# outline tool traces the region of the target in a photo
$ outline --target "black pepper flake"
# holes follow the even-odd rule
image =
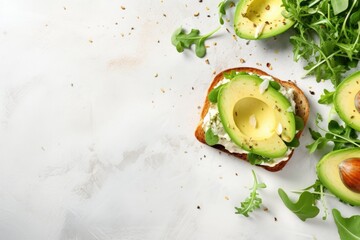
[[[278,218],[274,217],[274,221],[277,221],[277,219]]]
[[[198,204],[197,209],[201,210],[199,209],[201,209],[199,205]]]
[[[315,95],[315,92],[310,90],[309,91],[311,95]]]

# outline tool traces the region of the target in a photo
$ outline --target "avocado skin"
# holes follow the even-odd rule
[[[360,114],[355,107],[355,99],[356,95],[360,90],[360,71],[352,74],[342,81],[337,87],[334,96],[334,106],[336,111],[342,120],[349,126],[358,131],[360,131]]]
[[[259,87],[263,80],[257,76],[253,75],[240,75],[231,80],[228,84],[221,89],[218,98],[218,104],[221,121],[223,124],[225,130],[229,135],[233,142],[242,148],[248,151],[265,157],[276,158],[284,156],[287,152],[288,148],[282,139],[274,133],[272,136],[268,136],[261,140],[257,140],[243,134],[239,128],[235,127],[235,123],[232,119],[232,114],[233,110],[232,107],[236,104],[232,101],[228,101],[230,95],[236,96],[235,101],[239,101],[250,97],[256,99],[260,99],[273,109],[275,116],[284,115],[286,120],[280,121],[285,129],[283,133],[288,137],[290,142],[295,136],[295,119],[294,114],[286,111],[289,106],[291,106],[288,100],[283,95],[273,88],[269,87],[264,94],[260,94]],[[275,110],[274,106],[278,106],[280,110]]]
[[[360,206],[360,194],[352,191],[345,186],[342,181],[340,175],[339,171],[338,164],[344,160],[351,158],[360,158],[360,148],[347,148],[344,149],[333,151],[325,155],[318,163],[316,168],[318,177],[322,184],[332,193],[337,197],[343,201],[356,206]]]
[[[261,0],[243,0],[238,2],[235,13],[234,22],[234,27],[236,35],[244,39],[253,40],[269,38],[280,34],[286,31],[293,26],[295,22],[290,19],[285,19],[282,14],[282,11],[284,11],[284,7],[280,7],[283,1],[275,0],[270,0],[265,1]],[[271,18],[266,17],[260,21],[253,22],[248,18],[246,17],[247,9],[251,6],[255,6],[255,8],[261,8],[265,9],[268,5],[270,9],[276,5],[279,11],[274,12]],[[263,30],[256,38],[256,29],[261,23],[265,23]],[[261,15],[259,19],[261,19]]]

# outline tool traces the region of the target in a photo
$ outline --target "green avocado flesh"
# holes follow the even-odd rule
[[[259,39],[268,38],[282,33],[290,28],[294,23],[294,22],[289,19],[287,19],[282,16],[282,12],[285,10],[282,6],[282,0],[241,0],[237,5],[234,21],[234,26],[236,34],[241,38],[248,39]]]
[[[317,165],[317,174],[322,184],[331,192],[340,199],[350,204],[360,206],[360,193],[355,192],[348,188],[343,182],[340,173],[339,168],[339,164],[345,160],[353,158],[360,158],[360,148],[348,148],[334,151],[329,153],[322,158]],[[356,180],[359,181],[359,179]]]
[[[263,80],[257,76],[253,75],[241,75],[237,76],[221,88],[218,98],[218,107],[221,121],[225,130],[228,134],[233,142],[245,150],[265,157],[274,158],[285,156],[288,148],[284,141],[288,142],[292,141],[296,133],[294,113],[287,111],[291,106],[290,102],[279,92],[270,86],[265,92],[261,93],[259,87]],[[279,124],[281,131],[279,133]]]
[[[360,90],[360,72],[356,72],[344,80],[340,84],[337,88],[334,97],[334,105],[337,112],[342,120],[348,125],[358,131],[360,131],[360,94],[358,94]]]

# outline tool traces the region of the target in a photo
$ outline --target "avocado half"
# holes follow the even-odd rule
[[[274,158],[285,156],[288,148],[285,142],[291,142],[295,136],[296,130],[294,113],[288,110],[291,106],[290,101],[277,90],[269,86],[266,91],[260,93],[260,84],[264,81],[256,75],[239,75],[221,88],[218,97],[218,106],[220,118],[224,128],[233,142],[242,148],[248,151],[265,157]]]
[[[360,206],[360,192],[356,191],[357,190],[351,188],[347,182],[351,181],[355,186],[359,186],[360,182],[360,176],[357,174],[350,174],[352,178],[345,180],[344,177],[340,170],[342,166],[346,161],[353,160],[360,161],[360,148],[348,148],[330,152],[321,159],[317,165],[317,174],[322,184],[331,192],[340,199],[348,203],[353,205]],[[358,166],[354,165],[354,169],[349,169],[353,172],[359,171]]]
[[[268,38],[282,33],[289,29],[295,22],[282,16],[282,12],[286,10],[282,6],[282,0],[241,0],[237,5],[235,13],[234,24],[235,31],[237,35],[241,38],[252,40]]]
[[[334,96],[334,103],[335,109],[340,117],[344,122],[355,130],[360,131],[360,71],[351,75],[345,79],[340,83],[336,89]]]

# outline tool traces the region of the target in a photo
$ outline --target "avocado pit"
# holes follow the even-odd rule
[[[263,139],[268,138],[273,135],[276,127],[276,120],[273,109],[262,101],[256,98],[248,97],[241,99],[235,104],[233,112],[233,117],[237,128],[245,135],[255,140]]]
[[[355,96],[354,100],[355,108],[359,114],[360,112],[360,91],[358,91],[358,92]]]
[[[349,158],[339,163],[338,167],[340,176],[343,183],[348,189],[356,193],[360,193],[360,158]]]

